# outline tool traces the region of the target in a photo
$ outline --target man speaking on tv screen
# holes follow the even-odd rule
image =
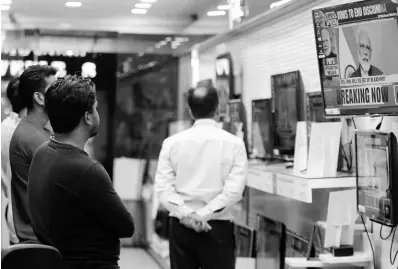
[[[383,72],[375,66],[371,65],[372,53],[372,47],[370,38],[368,34],[365,30],[361,29],[363,30],[359,30],[357,38],[357,51],[358,55],[359,65],[358,69],[351,75],[352,79],[354,77],[359,77],[378,76],[383,75]]]

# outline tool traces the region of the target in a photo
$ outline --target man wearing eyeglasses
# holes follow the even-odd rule
[[[357,51],[358,55],[359,65],[358,69],[350,76],[353,77],[359,77],[378,76],[383,75],[383,72],[375,66],[371,65],[372,53],[372,49],[371,42],[370,38],[368,34],[365,30],[361,30],[358,32],[357,43]]]

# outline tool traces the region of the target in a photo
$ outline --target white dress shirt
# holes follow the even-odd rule
[[[7,188],[8,211],[7,214],[7,225],[9,229],[10,233],[10,240],[14,243],[18,242],[15,231],[15,228],[13,220],[11,200],[11,172],[9,150],[10,146],[10,142],[13,134],[20,121],[20,118],[18,114],[14,112],[10,112],[9,116],[1,122],[1,178],[2,182]]]
[[[155,190],[158,195],[160,202],[169,211],[171,215],[179,218],[184,215],[195,212],[207,221],[211,219],[232,220],[231,207],[240,201],[246,184],[248,162],[246,150],[243,140],[221,129],[215,120],[208,119],[200,119],[191,128],[168,138],[164,141],[159,158],[157,171],[155,179]]]

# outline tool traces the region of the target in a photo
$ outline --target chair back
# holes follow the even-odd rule
[[[63,269],[64,267],[62,257],[58,250],[55,248],[50,246],[35,244],[18,244],[2,250],[1,257],[2,255],[1,268],[4,269]]]

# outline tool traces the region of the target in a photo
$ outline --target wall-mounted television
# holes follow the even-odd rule
[[[294,153],[297,122],[303,120],[302,104],[304,99],[301,84],[299,71],[285,73],[271,76],[272,95],[274,103],[273,108],[275,123],[274,152],[274,157],[277,158],[287,156],[293,157]]]
[[[392,0],[370,0],[316,9],[312,11],[316,43],[319,73],[324,102],[324,114],[331,117],[357,115],[393,115],[398,114],[398,27],[397,18],[398,1]]]
[[[386,133],[378,131],[367,131],[355,130],[356,161],[357,195],[357,207],[360,214],[368,216],[371,220],[388,226],[396,226],[398,223],[398,170],[397,165],[398,161],[397,156],[397,139],[393,133]]]
[[[252,122],[251,126],[252,132],[252,154],[254,157],[259,159],[272,158],[273,154],[274,140],[274,116],[272,112],[272,99],[259,99],[252,101]]]

